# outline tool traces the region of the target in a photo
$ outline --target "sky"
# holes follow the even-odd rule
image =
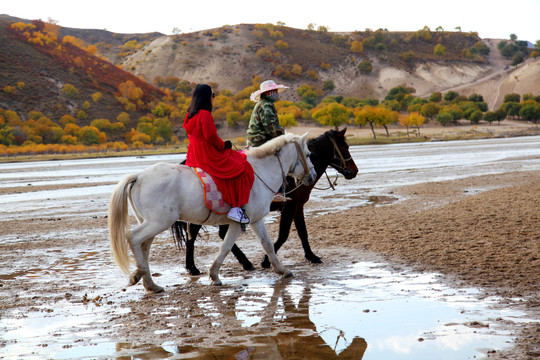
[[[427,26],[433,31],[440,26],[446,31],[455,31],[458,26],[465,32],[477,32],[481,38],[497,38],[508,39],[511,34],[516,34],[519,40],[527,40],[533,43],[540,39],[540,0],[453,0],[449,1],[433,0],[344,0],[340,1],[272,0],[253,1],[239,0],[145,0],[87,0],[0,0],[0,13],[27,19],[56,20],[60,26],[89,29],[104,29],[118,33],[144,33],[157,31],[166,34],[172,34],[175,27],[185,33],[244,23],[283,23],[287,26],[300,29],[307,29],[308,25],[325,26],[332,32],[351,32],[368,28],[375,30],[382,28],[391,31],[415,31]]]

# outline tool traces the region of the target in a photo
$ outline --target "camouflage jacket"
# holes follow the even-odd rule
[[[279,123],[277,112],[273,102],[263,97],[255,106],[252,112],[247,132],[247,144],[250,146],[259,146],[272,139],[280,135],[284,134],[285,130]]]

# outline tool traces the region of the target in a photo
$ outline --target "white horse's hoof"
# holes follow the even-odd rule
[[[157,294],[157,293],[161,293],[165,291],[165,289],[163,287],[156,285],[149,288],[146,288],[147,291]]]
[[[221,286],[222,284],[221,280],[214,280],[213,282],[212,280],[212,285],[217,286]]]
[[[294,277],[294,274],[289,270],[287,270],[283,273],[282,278],[286,279],[284,278],[290,278]]]

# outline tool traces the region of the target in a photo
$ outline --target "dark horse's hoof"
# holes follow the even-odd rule
[[[310,262],[315,264],[316,263],[323,263],[322,259],[319,257],[313,254],[312,255],[308,257],[307,255],[306,258],[306,259],[310,261]]]
[[[271,266],[271,264],[267,256],[266,255],[264,259],[261,263],[261,267],[266,268],[270,268]]]
[[[247,262],[249,263],[242,264],[244,270],[249,271],[254,271],[255,269],[255,268],[251,262]]]
[[[201,275],[201,273],[197,268],[193,268],[191,269],[187,269],[188,273],[192,276],[196,276]]]

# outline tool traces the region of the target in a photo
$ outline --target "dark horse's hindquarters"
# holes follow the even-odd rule
[[[314,166],[317,173],[317,181],[311,185],[302,185],[295,189],[294,181],[289,181],[286,185],[287,196],[292,199],[282,204],[272,205],[282,208],[278,239],[274,245],[276,253],[285,242],[288,237],[293,220],[299,236],[307,259],[313,263],[319,263],[323,261],[312,252],[309,244],[308,237],[304,216],[304,205],[309,199],[310,194],[315,184],[329,166],[333,167],[347,179],[353,179],[358,171],[356,165],[349,152],[345,137],[346,127],[342,130],[329,130],[317,138],[309,140],[308,147],[311,152],[310,159]],[[178,220],[171,228],[175,240],[178,244],[184,239],[186,244],[186,268],[191,276],[201,274],[194,262],[194,243],[201,226],[196,224],[187,224]],[[245,270],[253,270],[254,266],[240,249],[235,244],[231,250]],[[223,240],[229,225],[221,225],[219,229],[219,236]],[[266,268],[270,268],[270,263],[266,255],[261,265]],[[270,210],[280,210],[272,208]]]

